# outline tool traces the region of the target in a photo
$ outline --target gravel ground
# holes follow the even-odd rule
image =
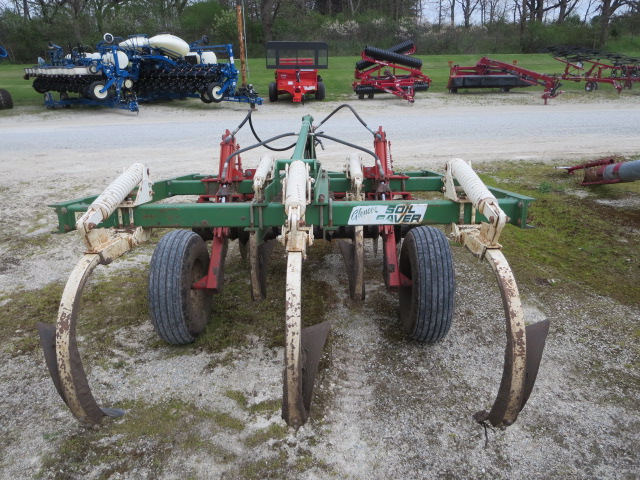
[[[1,479],[44,478],[182,479],[187,478],[305,478],[397,479],[420,478],[637,478],[640,448],[639,381],[632,366],[638,361],[613,330],[601,329],[601,319],[639,324],[639,312],[597,295],[561,297],[551,287],[545,292],[520,284],[528,321],[551,320],[551,329],[535,391],[516,424],[504,431],[485,431],[470,418],[475,411],[491,406],[500,378],[504,331],[500,299],[490,268],[459,248],[454,248],[457,287],[454,326],[445,340],[429,347],[410,343],[399,333],[396,298],[386,292],[378,274],[382,260],[367,246],[367,300],[358,306],[349,301],[343,264],[337,250],[325,256],[315,273],[330,284],[335,301],[325,317],[332,319],[332,332],[317,385],[311,420],[298,431],[257,444],[246,442],[256,432],[285,425],[277,412],[255,414],[241,408],[223,392],[242,391],[250,406],[281,398],[282,348],[269,348],[263,338],[253,337],[247,346],[216,354],[174,355],[170,347],[158,347],[151,326],[121,328],[113,354],[126,368],[93,367],[89,379],[101,404],[114,405],[132,400],[152,403],[175,397],[200,408],[231,413],[244,423],[243,431],[202,432],[209,444],[232,453],[230,458],[180,446],[179,431],[161,467],[144,459],[158,448],[143,435],[110,458],[87,459],[81,474],[72,457],[65,464],[65,440],[96,434],[79,427],[54,391],[40,352],[14,356],[0,349],[0,475]],[[83,250],[77,235],[54,236],[44,245],[30,245],[16,253],[14,242],[25,236],[35,238],[52,230],[56,218],[46,204],[99,192],[125,166],[137,161],[149,165],[154,179],[180,174],[214,172],[221,133],[239,124],[246,109],[236,104],[210,108],[143,106],[140,115],[108,110],[20,111],[0,115],[0,194],[2,209],[0,292],[4,294],[65,281]],[[561,160],[585,160],[613,154],[638,154],[637,120],[640,114],[640,96],[625,91],[622,96],[583,104],[558,98],[545,107],[536,94],[448,96],[433,94],[411,106],[394,98],[351,102],[371,128],[383,125],[391,141],[395,168],[416,167],[441,170],[446,160],[456,155],[476,162],[514,160],[555,163]],[[339,104],[311,102],[305,105],[262,105],[254,115],[256,128],[261,137],[297,130],[301,115],[311,113],[319,121]],[[370,147],[370,135],[345,111],[326,124],[325,133]],[[332,143],[319,156],[323,164],[339,170],[349,151]],[[105,274],[138,265],[145,269],[150,249],[102,268]],[[94,446],[119,445],[118,438],[104,434]],[[246,467],[251,462],[274,466],[254,475]],[[58,470],[42,469],[44,460],[59,456]],[[253,167],[258,155],[243,157],[245,167]],[[251,134],[243,129],[242,146],[252,143]],[[234,245],[228,255],[238,255]]]

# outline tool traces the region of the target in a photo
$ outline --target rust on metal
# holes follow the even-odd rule
[[[522,401],[524,396],[527,356],[526,338],[524,316],[517,286],[511,270],[502,252],[497,249],[491,249],[486,251],[486,257],[496,276],[501,294],[506,321],[506,331],[507,343],[505,348],[503,374],[501,382],[495,402],[489,412],[483,411],[477,413],[473,416],[478,422],[488,421],[495,427],[505,427],[514,423],[523,405]]]
[[[354,300],[365,300],[364,267],[364,239],[362,226],[356,226],[354,230],[354,234],[351,241],[339,239],[337,241],[345,263],[349,285],[350,293],[350,298]]]

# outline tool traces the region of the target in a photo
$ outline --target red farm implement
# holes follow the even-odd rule
[[[563,80],[578,82],[585,81],[585,91],[591,92],[597,89],[600,83],[611,84],[619,93],[624,89],[631,89],[634,82],[640,81],[640,59],[614,53],[603,52],[591,49],[576,47],[552,47],[547,50],[553,55],[555,59],[565,64],[565,69],[562,75]]]
[[[352,85],[359,99],[363,99],[365,95],[372,99],[376,93],[390,93],[413,103],[415,92],[428,90],[431,82],[430,78],[421,72],[422,60],[411,56],[416,50],[415,44],[410,41],[405,41],[386,50],[370,46],[366,46],[361,54],[362,59],[356,63],[355,72],[356,81]]]
[[[458,89],[487,88],[497,88],[506,93],[513,88],[519,88],[537,85],[544,87],[543,99],[546,105],[548,99],[557,97],[562,92],[558,90],[560,86],[559,79],[555,76],[535,72],[518,66],[515,62],[511,64],[491,59],[483,56],[475,66],[466,67],[457,65],[451,66],[449,79],[447,87],[451,93],[457,93]]]
[[[277,42],[267,42],[266,65],[268,69],[276,69],[275,76],[275,81],[269,84],[269,98],[271,102],[276,102],[280,94],[287,94],[291,95],[293,102],[303,102],[306,95],[314,95],[316,100],[322,101],[325,97],[325,87],[321,77],[318,73],[318,69],[328,69],[328,45],[323,42]]]
[[[569,174],[573,175],[577,170],[584,170],[584,177],[579,185],[586,186],[621,183],[630,182],[640,180],[640,160],[631,161],[627,161],[622,157],[613,156],[603,158],[571,167],[555,167],[561,169],[565,169]]]

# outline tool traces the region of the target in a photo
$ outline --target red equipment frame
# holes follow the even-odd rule
[[[428,90],[432,80],[420,70],[422,63],[419,59],[408,56],[416,52],[416,45],[412,42],[404,42],[387,50],[378,49],[374,47],[366,47],[361,53],[362,61],[357,63],[354,75],[357,80],[352,86],[359,99],[363,99],[365,95],[372,99],[376,93],[390,93],[413,103],[415,99],[415,92]],[[404,56],[411,60],[408,65],[403,65]]]
[[[624,89],[631,89],[633,84],[640,81],[640,62],[637,64],[623,64],[617,65],[604,63],[599,60],[594,60],[586,57],[578,56],[573,58],[554,55],[554,59],[565,64],[565,68],[561,78],[564,80],[578,82],[585,81],[585,91],[590,92],[597,90],[599,83],[606,83],[612,85],[619,93]],[[585,63],[590,65],[588,68]]]
[[[537,85],[545,87],[542,97],[546,105],[548,99],[555,98],[564,91],[557,90],[561,85],[558,76],[538,73],[518,66],[515,61],[511,64],[486,57],[482,57],[475,66],[466,66],[452,65],[450,69],[450,75],[447,87],[451,93],[456,93],[459,88],[499,88],[505,92],[511,89]]]
[[[318,73],[318,69],[328,69],[328,45],[323,42],[267,42],[267,69],[276,69],[274,82],[269,85],[269,98],[271,102],[278,101],[278,94],[290,94],[294,103],[303,102],[306,95],[315,95],[315,99],[321,102],[325,97],[325,87],[321,77]]]

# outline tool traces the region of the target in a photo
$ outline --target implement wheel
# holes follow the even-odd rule
[[[185,230],[175,230],[165,235],[157,245],[151,260],[148,289],[149,303],[152,323],[159,336],[168,343],[179,345],[193,342],[205,329],[211,311],[212,293],[206,290],[194,290],[191,285],[205,276],[209,265],[209,256],[206,245],[200,236],[193,232]]]
[[[222,87],[222,86],[216,83],[211,83],[208,87],[207,93],[209,98],[215,103],[221,103],[224,97],[224,93]]]
[[[319,82],[317,86],[317,89],[315,94],[315,98],[317,101],[321,101],[325,99],[325,86],[323,82]]]
[[[399,293],[400,307],[400,319],[407,334],[415,341],[433,343],[445,337],[449,330],[452,322],[455,287],[453,264],[448,240],[440,230],[429,226],[422,226],[413,229],[407,234],[402,245],[399,266],[400,272],[411,281],[411,286],[402,286]]]
[[[102,92],[105,86],[105,83],[101,81],[96,81],[92,83],[88,86],[87,94],[90,99],[97,101],[102,101],[106,100],[112,96],[112,92],[109,90]]]
[[[10,94],[7,90],[3,89],[0,89],[0,110],[5,109],[12,109],[13,107],[13,102],[12,98]]]
[[[203,103],[209,104],[213,102],[213,101],[209,96],[208,92],[205,91],[205,92],[200,93],[200,98]]]
[[[278,95],[277,86],[275,82],[271,82],[269,85],[269,90],[268,88],[270,102],[277,102],[278,100]]]

